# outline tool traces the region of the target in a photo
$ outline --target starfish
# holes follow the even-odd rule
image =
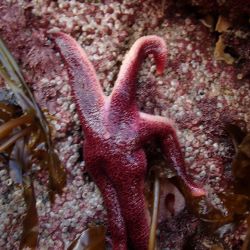
[[[173,122],[165,118],[140,112],[136,102],[136,76],[142,62],[147,55],[153,54],[158,74],[163,73],[166,61],[166,46],[164,40],[156,36],[148,36],[142,37],[135,42],[123,62],[112,92],[110,96],[105,95],[97,78],[95,70],[84,51],[72,37],[66,34],[59,32],[51,35],[57,48],[66,64],[72,89],[73,99],[76,104],[85,138],[83,148],[85,162],[87,170],[101,191],[108,216],[108,224],[111,235],[114,250],[124,250],[128,249],[144,250],[148,249],[149,231],[149,222],[147,218],[144,194],[144,182],[147,166],[145,153],[143,148],[147,142],[155,138],[160,139],[163,153],[185,185],[195,197],[204,195],[204,190],[193,183],[187,174],[184,160],[174,127]]]

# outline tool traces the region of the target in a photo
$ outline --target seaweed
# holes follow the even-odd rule
[[[13,92],[16,98],[18,103],[21,107],[24,112],[34,112],[34,114],[44,137],[45,146],[48,152],[47,156],[47,166],[49,173],[49,187],[51,191],[50,197],[53,202],[55,192],[56,193],[61,193],[62,189],[65,184],[65,174],[62,167],[59,163],[58,157],[54,152],[52,143],[50,135],[50,129],[42,111],[41,111],[32,94],[21,73],[17,64],[12,56],[0,38],[0,74],[4,79],[7,85]]]
[[[9,171],[10,175],[17,184],[21,185],[23,191],[23,195],[27,208],[26,215],[23,221],[23,230],[21,238],[20,249],[28,247],[34,249],[36,248],[38,236],[38,216],[36,206],[36,198],[33,180],[33,168],[34,164],[40,166],[42,170],[47,170],[49,178],[49,196],[52,203],[56,194],[61,194],[66,183],[66,174],[53,147],[52,141],[50,135],[50,128],[43,113],[36,102],[28,86],[25,81],[17,64],[0,38],[0,73],[6,85],[14,94],[17,104],[9,103],[5,100],[0,103],[0,161],[4,162]]]
[[[160,200],[160,194],[161,184],[160,180],[159,171],[153,170],[152,169],[152,173],[151,173],[153,182],[153,191],[152,190],[148,190],[148,192],[152,192],[151,194],[149,193],[147,195],[148,199],[147,199],[149,206],[150,208],[151,206],[151,217],[150,234],[148,248],[148,250],[154,250],[156,245],[157,245],[156,234],[156,232],[158,224],[158,216]]]
[[[182,182],[176,176],[169,179],[163,169],[165,168],[156,163],[155,161],[148,174],[146,185],[145,195],[151,216],[151,232],[150,236],[149,249],[154,249],[154,245],[157,245],[155,233],[157,229],[157,217],[159,206],[158,200],[162,197],[163,193],[159,192],[166,181],[169,181],[178,187],[184,196],[186,201],[188,210],[198,218],[200,219],[200,224],[195,234],[201,234],[215,236],[219,239],[226,233],[230,233],[230,229],[235,229],[245,221],[248,217],[248,230],[246,238],[242,247],[242,250],[249,249],[250,241],[250,156],[250,134],[241,129],[239,125],[231,124],[226,124],[225,129],[235,148],[235,155],[231,164],[231,181],[223,192],[215,193],[200,197],[193,197],[191,193],[186,188]],[[214,204],[213,199],[220,200],[220,204]]]
[[[72,242],[70,246],[66,249],[69,250],[104,250],[105,248],[105,227],[103,226],[90,226],[88,229],[84,230],[82,234]]]

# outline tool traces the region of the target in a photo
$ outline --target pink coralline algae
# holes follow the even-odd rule
[[[186,186],[194,196],[204,195],[204,190],[194,184],[186,174],[185,165],[174,127],[172,122],[162,117],[139,112],[136,101],[136,76],[142,62],[147,55],[153,54],[158,74],[164,71],[166,60],[166,46],[164,40],[156,36],[146,36],[137,40],[128,53],[122,65],[113,90],[110,96],[105,96],[98,80],[94,69],[83,50],[72,37],[63,33],[53,33],[52,37],[59,51],[67,66],[74,100],[77,107],[85,137],[83,149],[87,169],[102,193],[108,216],[109,229],[111,233],[114,250],[123,250],[127,249],[146,250],[148,246],[149,232],[149,221],[147,215],[144,194],[144,182],[147,166],[145,153],[143,148],[146,142],[158,137],[161,142],[163,154]]]

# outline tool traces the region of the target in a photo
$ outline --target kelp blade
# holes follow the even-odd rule
[[[24,199],[27,207],[27,212],[23,222],[23,231],[20,245],[20,249],[37,249],[38,229],[38,216],[36,208],[36,204],[35,193],[33,185],[31,168],[33,163],[33,159],[36,158],[36,152],[33,150],[37,145],[39,143],[44,145],[44,151],[47,159],[46,166],[42,165],[43,161],[38,159],[35,162],[45,167],[49,173],[49,194],[53,202],[55,193],[61,193],[66,183],[66,174],[57,156],[54,151],[51,139],[49,126],[43,114],[35,100],[19,69],[19,67],[1,39],[0,40],[0,76],[2,76],[7,86],[11,89],[15,96],[18,105],[22,108],[23,114],[31,112],[34,115],[32,121],[24,121],[24,124],[20,124],[14,123],[18,120],[11,121],[5,128],[4,123],[8,121],[4,112],[1,112],[5,119],[2,119],[2,136],[10,135],[8,137],[4,144],[0,144],[0,148],[4,149],[11,145],[11,149],[12,153],[8,152],[13,159],[8,163],[12,165],[12,170],[17,177],[16,182],[22,182]],[[17,133],[11,136],[12,126],[18,126]],[[39,131],[39,134],[35,135],[36,131]],[[40,137],[44,141],[39,141]],[[43,133],[43,137],[39,135]],[[19,145],[23,143],[22,147]],[[11,117],[12,119],[17,117]]]
[[[103,226],[92,226],[84,231],[81,235],[81,236],[74,240],[67,250],[105,250],[105,227]]]
[[[50,136],[50,130],[46,120],[42,112],[36,102],[28,86],[25,81],[17,64],[15,60],[1,39],[0,40],[0,75],[5,79],[6,83],[9,87],[14,93],[18,102],[22,108],[24,112],[34,110],[35,115],[38,120],[43,131],[45,136],[46,146],[49,154],[48,161],[48,165],[50,185],[52,189],[52,193],[51,200],[54,201],[54,192],[58,193],[62,193],[62,190],[65,185],[66,181],[66,174],[62,166],[59,162],[58,157],[55,155]]]

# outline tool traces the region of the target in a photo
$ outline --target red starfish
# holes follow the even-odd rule
[[[158,137],[162,143],[162,150],[165,156],[171,163],[185,184],[196,197],[204,194],[204,190],[193,184],[186,174],[184,161],[172,122],[162,117],[146,114],[139,111],[136,102],[136,76],[143,59],[149,54],[153,54],[156,64],[158,73],[162,73],[164,69],[166,60],[166,47],[163,39],[156,36],[146,36],[137,40],[128,53],[122,65],[111,96],[105,96],[98,80],[94,69],[83,50],[71,36],[61,33],[54,33],[53,38],[66,64],[70,78],[70,82],[85,136],[84,149],[84,157],[87,169],[102,193],[107,212],[114,250],[126,250],[128,244],[135,250],[146,250],[148,246],[149,232],[149,226],[145,211],[144,188],[144,181],[146,170],[146,159],[143,147],[145,143],[153,138]]]

